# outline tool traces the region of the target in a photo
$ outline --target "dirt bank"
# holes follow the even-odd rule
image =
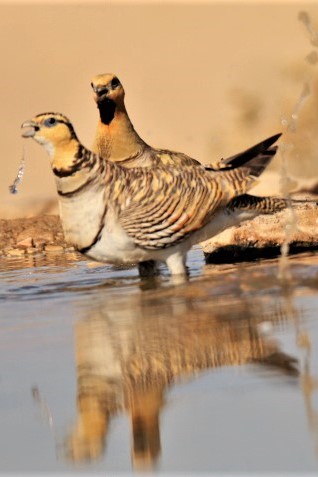
[[[46,215],[38,217],[14,219],[0,219],[0,255],[21,256],[25,254],[30,254],[45,250],[56,252],[71,248],[65,242],[60,220],[58,216],[52,215]]]

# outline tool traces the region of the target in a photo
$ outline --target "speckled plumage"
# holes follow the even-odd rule
[[[245,194],[273,157],[274,151],[249,160],[243,165],[234,169],[230,167],[220,171],[208,171],[202,166],[180,168],[159,166],[150,168],[138,168],[128,169],[88,151],[78,140],[71,124],[66,117],[58,113],[46,113],[37,116],[30,121],[24,123],[22,127],[31,127],[23,135],[34,139],[45,147],[49,154],[59,196],[61,217],[66,239],[80,251],[93,259],[115,263],[136,263],[147,260],[157,260],[166,262],[172,274],[185,274],[185,264],[186,254],[193,244],[206,239],[229,226],[253,216],[258,213],[255,207],[249,208],[245,200],[241,211],[233,202],[236,198]]]

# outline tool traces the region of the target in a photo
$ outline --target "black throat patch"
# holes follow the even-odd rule
[[[109,125],[114,118],[116,107],[116,106],[115,102],[110,99],[106,98],[104,99],[98,100],[97,104],[100,114],[100,118],[103,124],[108,125]]]

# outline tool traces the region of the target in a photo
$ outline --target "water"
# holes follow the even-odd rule
[[[140,282],[135,269],[116,269],[106,266],[93,267],[76,254],[51,254],[22,259],[0,259],[0,443],[0,471],[31,472],[41,471],[98,473],[108,471],[152,470],[156,472],[282,472],[313,472],[318,470],[318,324],[317,317],[318,295],[318,260],[316,255],[300,255],[289,259],[289,281],[280,280],[277,260],[222,266],[205,266],[199,249],[190,254],[191,279],[187,284],[173,287],[165,270],[162,278],[154,282]]]

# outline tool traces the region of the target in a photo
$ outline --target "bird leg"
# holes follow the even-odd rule
[[[166,263],[169,270],[172,276],[176,275],[177,277],[185,279],[183,280],[184,282],[187,278],[186,257],[186,255],[180,251],[177,251],[177,252],[171,255],[166,259]]]
[[[146,261],[140,262],[138,265],[139,274],[141,278],[151,277],[156,275],[159,273],[158,270],[156,262],[153,260],[148,260]]]

